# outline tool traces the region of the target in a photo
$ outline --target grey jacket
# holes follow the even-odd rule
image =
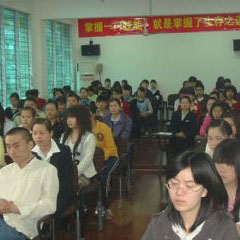
[[[239,240],[238,233],[236,227],[234,223],[228,215],[224,215],[218,216],[221,214],[214,213],[206,220],[203,226],[201,231],[192,239],[195,240]],[[160,213],[155,215],[152,219],[147,228],[141,240],[180,240],[179,236],[176,235],[172,228],[172,224],[169,220],[168,215],[168,208]]]

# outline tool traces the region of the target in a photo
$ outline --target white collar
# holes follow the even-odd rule
[[[194,231],[190,233],[186,233],[182,228],[180,225],[172,225],[172,228],[174,232],[175,232],[177,236],[178,235],[181,240],[191,240],[201,231],[203,226],[205,222],[204,222],[200,224]]]
[[[60,152],[60,150],[56,143],[52,138],[51,140],[51,147],[46,157],[45,157],[40,148],[38,145],[35,145],[32,150],[33,152],[37,153],[37,155],[43,159],[44,160],[45,160],[49,162],[51,157],[54,153],[56,153]]]

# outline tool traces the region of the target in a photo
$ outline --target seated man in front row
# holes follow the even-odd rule
[[[10,129],[5,138],[6,148],[9,155],[12,159],[13,163],[0,169],[0,240],[24,240],[28,238],[32,239],[38,235],[37,228],[37,221],[43,216],[54,213],[56,210],[57,194],[58,196],[59,186],[57,172],[56,168],[47,162],[41,161],[32,155],[31,150],[33,146],[32,138],[28,130],[20,127]]]

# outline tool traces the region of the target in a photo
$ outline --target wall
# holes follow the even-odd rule
[[[185,79],[191,75],[195,75],[205,83],[206,87],[206,91],[210,91],[215,83],[217,76],[221,75],[231,78],[238,88],[240,75],[240,55],[232,51],[232,40],[240,37],[239,32],[212,32],[177,34],[161,34],[142,36],[106,37],[93,39],[94,43],[101,43],[101,57],[80,57],[80,45],[88,43],[89,39],[81,39],[77,38],[77,33],[76,18],[95,17],[126,16],[161,15],[188,14],[233,12],[240,12],[240,6],[239,1],[233,0],[203,0],[199,1],[185,0],[137,0],[70,0],[11,0],[3,3],[20,10],[28,12],[32,14],[32,26],[34,74],[34,86],[39,88],[43,95],[46,93],[46,83],[45,47],[44,40],[43,21],[46,19],[67,19],[71,20],[74,27],[74,56],[75,62],[87,61],[91,61],[95,63],[103,63],[104,71],[102,78],[110,77],[113,81],[117,80],[128,79],[135,89],[143,78],[151,79],[154,78],[158,80],[160,88],[164,96],[177,91]]]
[[[101,57],[80,57],[80,61],[92,61],[96,63],[103,63],[104,73],[102,79],[108,77],[114,81],[118,80],[127,79],[136,89],[141,80],[145,78],[158,80],[159,86],[164,96],[170,93],[176,93],[181,86],[182,82],[187,79],[190,75],[195,75],[205,83],[207,93],[213,88],[217,77],[221,75],[231,78],[237,86],[239,86],[240,74],[240,55],[233,52],[232,39],[240,37],[238,32],[214,32],[209,33],[168,34],[160,34],[144,36],[114,37],[94,38],[94,43],[101,45]],[[90,39],[79,39],[79,45],[87,42]]]

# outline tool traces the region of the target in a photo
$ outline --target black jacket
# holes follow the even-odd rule
[[[182,115],[181,111],[175,111],[173,114],[171,119],[170,130],[175,134],[179,132],[184,132],[185,135],[187,139],[192,140],[193,140],[197,132],[197,121],[196,117],[193,112],[188,112],[188,113],[182,121],[181,117]]]
[[[59,149],[60,149],[60,152],[56,153],[53,154],[50,159],[50,163],[56,167],[58,172],[59,184],[59,192],[57,202],[57,207],[56,216],[58,216],[63,212],[65,208],[74,203],[75,203],[76,199],[76,193],[73,192],[73,164],[71,151],[69,147],[61,144],[57,144]],[[37,158],[41,160],[41,157],[37,155]]]

